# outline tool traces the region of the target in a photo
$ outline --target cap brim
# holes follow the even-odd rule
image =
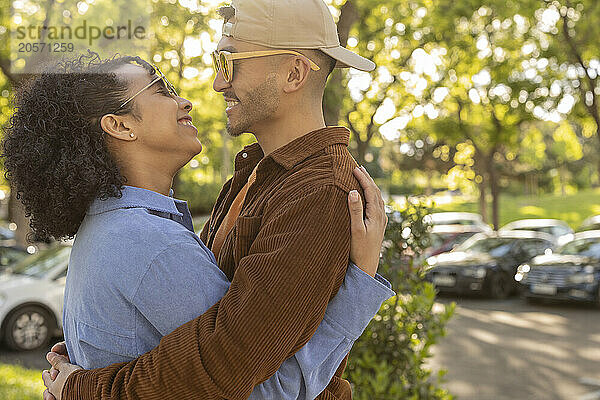
[[[355,68],[359,70],[366,71],[373,71],[377,65],[375,63],[341,46],[336,47],[324,48],[319,49],[337,61],[335,68]]]

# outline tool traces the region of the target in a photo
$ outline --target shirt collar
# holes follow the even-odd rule
[[[135,208],[143,208],[160,212],[166,212],[181,217],[184,215],[176,208],[176,203],[185,203],[185,201],[174,199],[172,189],[169,196],[165,196],[157,192],[145,189],[129,186],[124,186],[122,190],[122,194],[121,198],[113,197],[103,200],[98,198],[93,201],[88,210],[88,214],[92,215],[120,209]]]
[[[339,127],[335,126],[322,128],[311,132],[296,139],[282,147],[272,152],[269,156],[276,162],[288,170],[317,152],[333,145],[340,144],[348,146],[350,133],[348,129],[344,127]]]
[[[348,146],[349,142],[350,131],[344,127],[335,126],[322,128],[308,133],[273,151],[268,157],[283,167],[288,170],[315,153],[328,147],[337,144]],[[251,166],[252,168],[265,156],[258,142],[247,146],[235,156],[235,169],[240,170]]]
[[[236,155],[234,163],[236,171],[244,169],[250,167],[254,168],[258,163],[264,156],[262,149],[259,144],[256,142],[246,146]]]

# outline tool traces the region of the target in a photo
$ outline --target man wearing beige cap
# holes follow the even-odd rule
[[[220,193],[211,216],[199,237],[215,254],[220,268],[232,282],[228,293],[207,312],[163,338],[160,345],[132,362],[89,371],[76,371],[68,375],[62,399],[133,399],[144,393],[143,399],[246,399],[256,385],[273,375],[280,366],[307,343],[323,319],[328,302],[334,297],[343,282],[349,260],[351,227],[347,204],[348,194],[361,188],[354,175],[356,163],[348,151],[349,131],[344,127],[325,127],[322,109],[322,97],[327,78],[334,67],[351,67],[368,71],[375,69],[374,63],[340,46],[334,21],[323,0],[233,0],[232,5],[219,10],[224,19],[223,35],[213,56],[216,75],[213,88],[225,96],[228,133],[234,136],[247,132],[254,134],[258,142],[244,148],[235,158],[235,172]],[[341,378],[346,364],[345,359],[335,371],[330,382],[317,399],[351,399],[350,384]],[[53,366],[66,367],[51,356]]]

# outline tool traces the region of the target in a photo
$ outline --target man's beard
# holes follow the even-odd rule
[[[253,132],[253,125],[270,117],[277,111],[280,101],[277,88],[276,78],[273,76],[266,78],[268,79],[248,93],[243,102],[238,103],[241,109],[237,111],[234,123],[228,117],[226,128],[229,135],[233,137],[237,137],[243,133]]]

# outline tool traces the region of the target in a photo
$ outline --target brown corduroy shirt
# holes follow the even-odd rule
[[[348,191],[355,189],[362,191],[352,172],[357,164],[348,151],[349,130],[339,127],[328,127],[307,134],[274,151],[265,157],[258,143],[247,146],[236,156],[234,176],[223,187],[211,216],[199,237],[211,248],[216,233],[231,204],[257,164],[256,180],[247,193],[239,218],[224,242],[218,257],[218,265],[232,282],[230,289],[222,299],[202,315],[165,336],[156,348],[132,361],[89,371],[76,371],[68,378],[63,393],[63,400],[129,399],[175,399],[179,400],[246,399],[256,385],[271,377],[286,358],[290,357],[306,343],[316,330],[324,315],[327,304],[336,293],[344,278],[349,259],[350,241],[350,223],[347,202]],[[341,378],[346,364],[345,360],[319,399],[333,400],[352,399],[349,383]]]

